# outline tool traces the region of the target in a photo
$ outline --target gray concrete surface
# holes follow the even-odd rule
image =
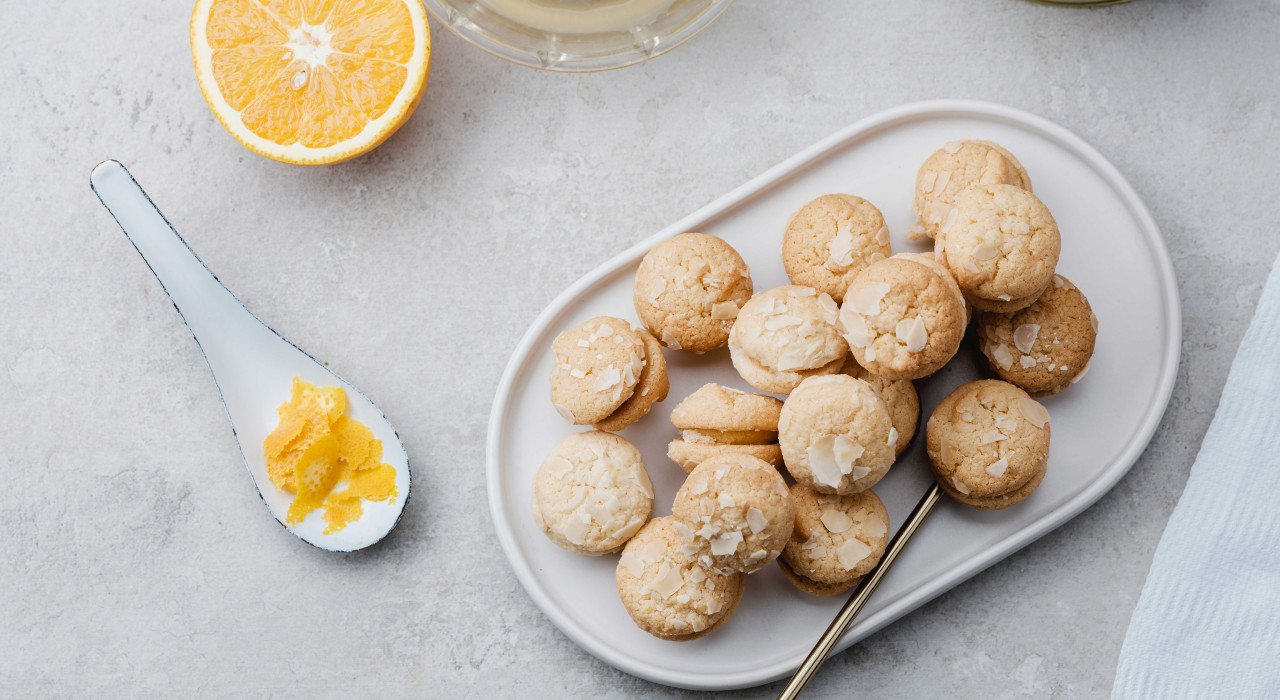
[[[581,651],[542,617],[508,569],[488,519],[483,478],[485,423],[498,376],[523,330],[560,289],[616,252],[856,118],[908,101],[952,96],[999,101],[1055,119],[1093,143],[1128,177],[1162,226],[1178,273],[1186,316],[1182,369],[1168,414],[1147,453],[1113,492],[1069,524],[830,662],[812,686],[812,697],[1097,697],[1108,693],[1123,635],[1157,540],[1182,488],[1268,268],[1279,250],[1280,2],[1151,0],[1100,10],[1057,9],[1015,0],[844,2],[743,0],[695,42],[642,67],[598,75],[551,75],[506,65],[434,26],[435,54],[427,96],[408,125],[373,154],[341,166],[305,170],[270,162],[239,147],[212,118],[192,77],[187,36],[189,1],[63,2],[1,4],[0,149],[4,166],[0,203],[0,457],[0,696],[258,696],[615,697],[680,695],[615,671]],[[86,185],[89,169],[105,156],[124,160],[211,268],[262,318],[365,390],[400,428],[415,466],[415,498],[394,537],[370,551],[343,557],[313,551],[279,529],[255,497],[198,350],[157,284]],[[771,697],[775,686],[741,692],[742,697]]]

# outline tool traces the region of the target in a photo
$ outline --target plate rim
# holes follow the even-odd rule
[[[844,650],[949,589],[969,579],[1075,517],[1108,493],[1141,457],[1163,419],[1176,382],[1181,350],[1182,316],[1176,276],[1163,235],[1144,202],[1118,169],[1089,143],[1061,125],[1024,110],[981,100],[944,99],[907,103],[862,118],[794,154],[600,264],[568,286],[536,316],[510,356],[495,393],[486,435],[486,486],[491,516],[506,558],[524,590],[552,624],[589,654],[621,671],[655,683],[694,690],[719,690],[754,687],[792,674],[802,659],[780,662],[745,673],[691,674],[662,668],[595,646],[583,630],[546,597],[510,533],[512,525],[502,507],[498,460],[501,426],[510,408],[510,393],[538,338],[569,303],[586,290],[641,256],[660,240],[690,229],[691,224],[713,220],[746,198],[767,191],[845,147],[892,127],[930,117],[975,117],[1012,124],[1063,146],[1096,171],[1118,195],[1134,216],[1152,254],[1160,284],[1166,330],[1162,372],[1153,400],[1133,435],[1098,480],[1064,504],[989,549],[974,569],[953,569],[931,578],[892,605],[864,618],[843,637],[833,654]]]

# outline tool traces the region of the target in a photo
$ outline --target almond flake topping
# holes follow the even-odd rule
[[[1043,405],[1032,399],[1024,397],[1020,397],[1017,402],[1018,409],[1026,420],[1038,428],[1043,428],[1050,420],[1049,414]]]
[[[866,282],[851,290],[845,299],[845,307],[865,316],[874,316],[879,315],[881,302],[891,289],[891,285],[881,282]]]
[[[802,324],[804,320],[799,317],[788,315],[774,315],[766,319],[763,324],[764,330],[773,331],[793,326],[798,326]]]
[[[565,524],[563,528],[563,533],[566,539],[571,543],[577,545],[582,545],[591,523],[591,518],[589,514],[584,512],[570,517]]]
[[[664,328],[661,335],[661,342],[668,347],[678,350],[683,349],[677,338],[672,333],[670,329]]]
[[[955,477],[952,477],[951,481],[956,490],[963,494],[968,495],[970,494],[970,489],[966,486],[959,480]]]
[[[1012,224],[1010,228],[1011,232],[1017,235],[1025,235],[1030,233],[1031,229],[1029,222],[1024,219],[1017,219]]]
[[[934,192],[939,193],[944,193],[954,172],[948,170],[944,170],[939,173],[937,181],[935,185]]]
[[[689,541],[693,540],[693,533],[687,525],[677,520],[678,521],[674,521],[674,526],[677,532],[684,540]]]
[[[928,218],[930,223],[940,224],[949,216],[950,212],[953,207],[945,203],[937,202],[933,202],[929,204]]]
[[[737,504],[731,494],[725,493],[720,493],[717,499],[719,506],[723,508],[731,508]]]
[[[824,292],[817,297],[819,305],[824,313],[824,317],[827,323],[834,325],[837,323],[839,308],[833,298],[828,294]]]
[[[828,531],[834,533],[840,533],[845,531],[851,527],[853,523],[852,519],[844,512],[831,508],[827,508],[822,511],[820,519]]]
[[[917,353],[923,350],[927,344],[928,340],[928,334],[923,320],[920,316],[916,316],[907,329],[905,336],[901,332],[903,324],[899,324],[898,331],[899,340],[905,344],[908,352]]]
[[[954,154],[960,150],[963,145],[963,142],[957,141],[951,141],[944,144],[943,148],[946,152]]]
[[[1006,458],[1001,458],[986,467],[985,471],[990,475],[998,478],[1002,476],[1006,473],[1008,466],[1008,462]]]
[[[620,567],[624,569],[633,577],[639,578],[644,573],[645,563],[633,552],[629,550],[624,552],[619,561]]]
[[[1036,324],[1021,324],[1014,330],[1013,337],[1014,343],[1018,350],[1025,354],[1029,354],[1037,338],[1041,327]]]
[[[973,274],[979,274],[980,270],[971,258],[969,258],[964,261],[964,266],[966,270]]]
[[[699,495],[707,491],[708,485],[707,478],[705,473],[699,475],[698,479],[691,479],[687,485],[691,495]]]
[[[664,563],[662,566],[658,576],[653,583],[653,590],[659,594],[663,599],[669,598],[679,590],[683,586],[683,581],[679,569]]]
[[[998,344],[991,348],[991,357],[1002,369],[1007,370],[1011,368],[1013,362],[1013,358],[1012,354],[1006,346],[1002,344]]]
[[[979,260],[990,260],[996,258],[999,254],[999,249],[995,245],[988,241],[984,241],[973,248],[971,252],[971,256]]]
[[[869,546],[857,539],[849,539],[837,549],[837,557],[841,567],[847,570],[852,570],[860,563],[870,555],[872,551]]]
[[[852,347],[866,348],[874,341],[875,336],[871,331],[864,316],[852,310],[847,302],[840,312],[839,321],[844,330],[843,337]]]
[[[895,427],[891,426],[888,437],[887,444],[892,447],[895,446],[898,440],[899,434]]]
[[[979,437],[979,446],[1001,441],[1008,438],[998,430],[993,429],[983,432]]]
[[[920,186],[923,191],[931,193],[934,191],[934,186],[937,179],[938,173],[934,171],[926,171],[921,178]]]
[[[557,412],[562,418],[571,423],[574,423],[575,418],[572,412],[565,406],[557,403],[553,405]]]
[[[726,301],[712,305],[710,316],[713,320],[725,320],[734,319],[738,316],[739,308],[735,302],[731,301]]]
[[[817,294],[817,290],[811,287],[800,286],[788,290],[788,295],[794,297],[801,297],[814,296]]]
[[[877,538],[882,537],[887,533],[887,528],[886,523],[877,517],[868,517],[862,524],[860,529],[865,534],[871,537]]]
[[[1098,318],[1095,313],[1091,313],[1090,322],[1095,334],[1098,330],[1099,326]]]
[[[871,253],[867,260],[871,263],[874,263],[886,259],[885,255],[878,251]]]
[[[741,544],[743,540],[742,534],[737,531],[731,531],[713,539],[710,542],[711,553],[716,556],[725,556],[733,554]]]
[[[839,222],[836,234],[828,244],[829,263],[839,268],[846,268],[853,264],[854,235],[851,230],[851,223],[847,220]]]
[[[759,533],[768,527],[769,523],[762,511],[754,507],[750,507],[747,511],[746,518],[748,525],[753,533]]]
[[[830,445],[833,436],[825,436],[810,444],[807,450],[810,470],[814,477],[815,481],[826,486],[835,487],[840,483],[841,473],[835,462]]]
[[[650,305],[656,306],[658,301],[663,295],[666,289],[667,281],[665,278],[658,278],[650,287],[648,298]]]
[[[878,244],[883,245],[889,244],[890,238],[890,233],[887,226],[883,226],[876,232],[875,240]]]
[[[1035,359],[1028,355],[1024,355],[1020,357],[1020,363],[1023,368],[1029,368],[1035,366],[1037,363]]]

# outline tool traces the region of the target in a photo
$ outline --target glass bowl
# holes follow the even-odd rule
[[[561,8],[574,5],[585,6],[588,0],[423,0],[428,11],[451,31],[466,41],[496,56],[521,65],[557,72],[585,72],[607,70],[633,65],[670,51],[688,40],[712,23],[732,4],[733,0],[621,0],[595,3],[605,7],[587,11]]]

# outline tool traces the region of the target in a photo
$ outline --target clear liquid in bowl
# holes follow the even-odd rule
[[[612,32],[628,32],[631,28],[648,24],[669,10],[678,0],[479,0],[481,5],[512,22],[533,29],[556,34],[592,34]]]

